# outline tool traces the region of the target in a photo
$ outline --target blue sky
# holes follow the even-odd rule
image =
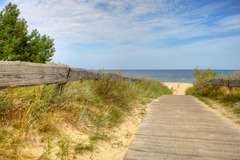
[[[46,34],[55,40],[56,52],[52,61],[64,63],[72,67],[90,69],[192,69],[196,67],[200,68],[223,69],[240,69],[240,0],[30,0],[11,0],[12,3],[17,4],[21,12],[21,17],[27,19],[29,31],[36,29],[42,34]],[[0,10],[10,1],[7,0],[0,0]]]

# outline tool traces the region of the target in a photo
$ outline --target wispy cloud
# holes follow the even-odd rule
[[[206,15],[210,15],[219,5],[214,4],[205,6],[195,10],[195,6],[187,5],[189,6],[181,5],[181,1],[172,1],[168,2],[152,0],[150,1],[112,1],[104,0],[86,1],[64,0],[57,1],[53,0],[31,1],[27,2],[24,0],[11,1],[18,4],[23,16],[29,21],[29,29],[38,28],[43,32],[48,34],[52,34],[55,37],[65,37],[70,39],[73,41],[90,42],[97,41],[108,41],[108,40],[116,42],[127,41],[132,41],[150,34],[154,41],[155,37],[154,34],[160,35],[162,39],[171,37],[178,38],[182,38],[186,37],[190,38],[194,36],[203,35],[205,30],[212,29],[211,26],[207,27],[203,24],[206,20]],[[210,32],[205,31],[205,35]]]
[[[219,39],[240,35],[240,7],[231,5],[236,1],[194,1],[188,0],[184,1],[178,0],[138,0],[134,1],[124,0],[118,0],[114,1],[110,0],[33,0],[29,1],[23,0],[11,0],[11,2],[17,4],[21,12],[21,16],[27,20],[29,25],[29,30],[37,29],[42,33],[46,34],[54,38],[57,46],[60,52],[67,51],[67,47],[73,47],[78,48],[78,45],[86,45],[86,47],[77,50],[79,54],[84,53],[89,54],[89,50],[85,50],[88,47],[100,46],[91,50],[97,52],[102,49],[110,54],[114,52],[123,51],[122,55],[128,55],[123,52],[134,52],[139,51],[138,47],[147,54],[153,52],[165,53],[165,48],[186,47],[188,44],[194,47],[193,43],[198,42],[200,43],[209,42],[209,40]],[[94,56],[100,58],[101,55],[96,55]],[[205,43],[207,49],[209,43]],[[59,52],[56,56],[62,56]],[[187,48],[190,50],[189,45]]]

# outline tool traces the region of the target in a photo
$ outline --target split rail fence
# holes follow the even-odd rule
[[[61,65],[47,64],[42,64],[26,62],[14,61],[0,61],[0,88],[14,87],[27,86],[47,84],[53,84],[55,83],[60,84],[64,84],[70,81],[79,80],[86,80],[93,79],[97,80],[102,78],[102,77],[108,75],[101,73],[87,70],[76,68],[72,68],[65,66]],[[112,74],[113,78],[125,80],[130,80],[135,81],[136,79],[121,76],[116,74]]]
[[[221,86],[234,87],[240,87],[240,80],[231,80],[217,79],[212,79],[208,81],[207,81],[203,84],[204,86],[207,85]]]
[[[79,80],[86,80],[93,79],[97,80],[107,75],[102,73],[76,68],[72,68],[65,66],[61,65],[47,64],[32,63],[28,62],[12,61],[0,61],[0,88],[14,87],[27,86],[47,84],[52,84],[56,83],[60,84],[64,84],[70,81]],[[219,86],[236,87],[240,87],[240,80],[233,80],[215,79],[207,81],[203,85],[214,85]],[[138,81],[137,79],[126,77],[121,76],[116,74],[112,74],[113,78],[124,80]]]

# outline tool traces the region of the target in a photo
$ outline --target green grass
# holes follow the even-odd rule
[[[82,154],[86,152],[90,152],[93,151],[94,147],[93,149],[93,145],[89,145],[77,144],[74,149],[76,154]]]
[[[213,105],[209,100],[207,97],[202,96],[198,93],[197,92],[194,88],[195,87],[191,87],[187,89],[185,94],[187,95],[191,95],[194,96],[207,105],[212,108],[212,104]]]
[[[222,104],[223,106],[231,108],[233,113],[238,114],[236,115],[240,116],[239,106],[240,100],[240,87],[235,87],[231,88],[224,86],[215,86],[211,85],[203,86],[202,84],[207,80],[213,78],[221,78],[231,80],[239,80],[240,78],[240,72],[236,72],[231,75],[216,75],[216,73],[211,71],[212,70],[203,71],[196,69],[195,70],[194,75],[196,78],[196,82],[194,82],[194,86],[186,91],[186,94],[192,95],[198,98],[205,103],[211,107],[212,105],[210,101],[208,99],[216,101]]]
[[[107,76],[98,81],[94,80],[76,81],[70,82],[63,86],[60,93],[58,84],[4,89],[0,91],[0,158],[7,159],[25,159],[28,157],[39,158],[24,152],[27,143],[36,136],[41,137],[41,142],[40,146],[44,146],[45,151],[41,154],[46,159],[50,159],[54,156],[58,159],[67,159],[67,157],[73,157],[77,154],[81,154],[87,151],[92,151],[96,142],[100,140],[109,140],[105,137],[104,130],[113,128],[120,125],[126,115],[130,115],[133,108],[139,104],[145,104],[158,97],[164,94],[171,94],[171,91],[164,87],[159,81],[147,79],[139,79],[139,81],[133,82],[129,80],[117,80],[111,76]],[[90,137],[88,146],[82,141],[73,141],[65,138],[63,134],[64,128],[59,128],[63,123],[69,124],[75,130]]]
[[[95,135],[94,135],[89,139],[93,142],[95,142],[93,143],[103,140],[101,141],[106,141],[111,139],[109,136],[103,133],[97,133],[99,132],[95,133]]]

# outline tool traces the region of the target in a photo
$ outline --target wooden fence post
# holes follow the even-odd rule
[[[68,82],[64,83],[57,84],[55,92],[55,95],[58,96],[60,95],[64,87],[64,85]],[[68,79],[70,74],[71,68],[69,68],[68,70],[67,77],[67,81]]]

